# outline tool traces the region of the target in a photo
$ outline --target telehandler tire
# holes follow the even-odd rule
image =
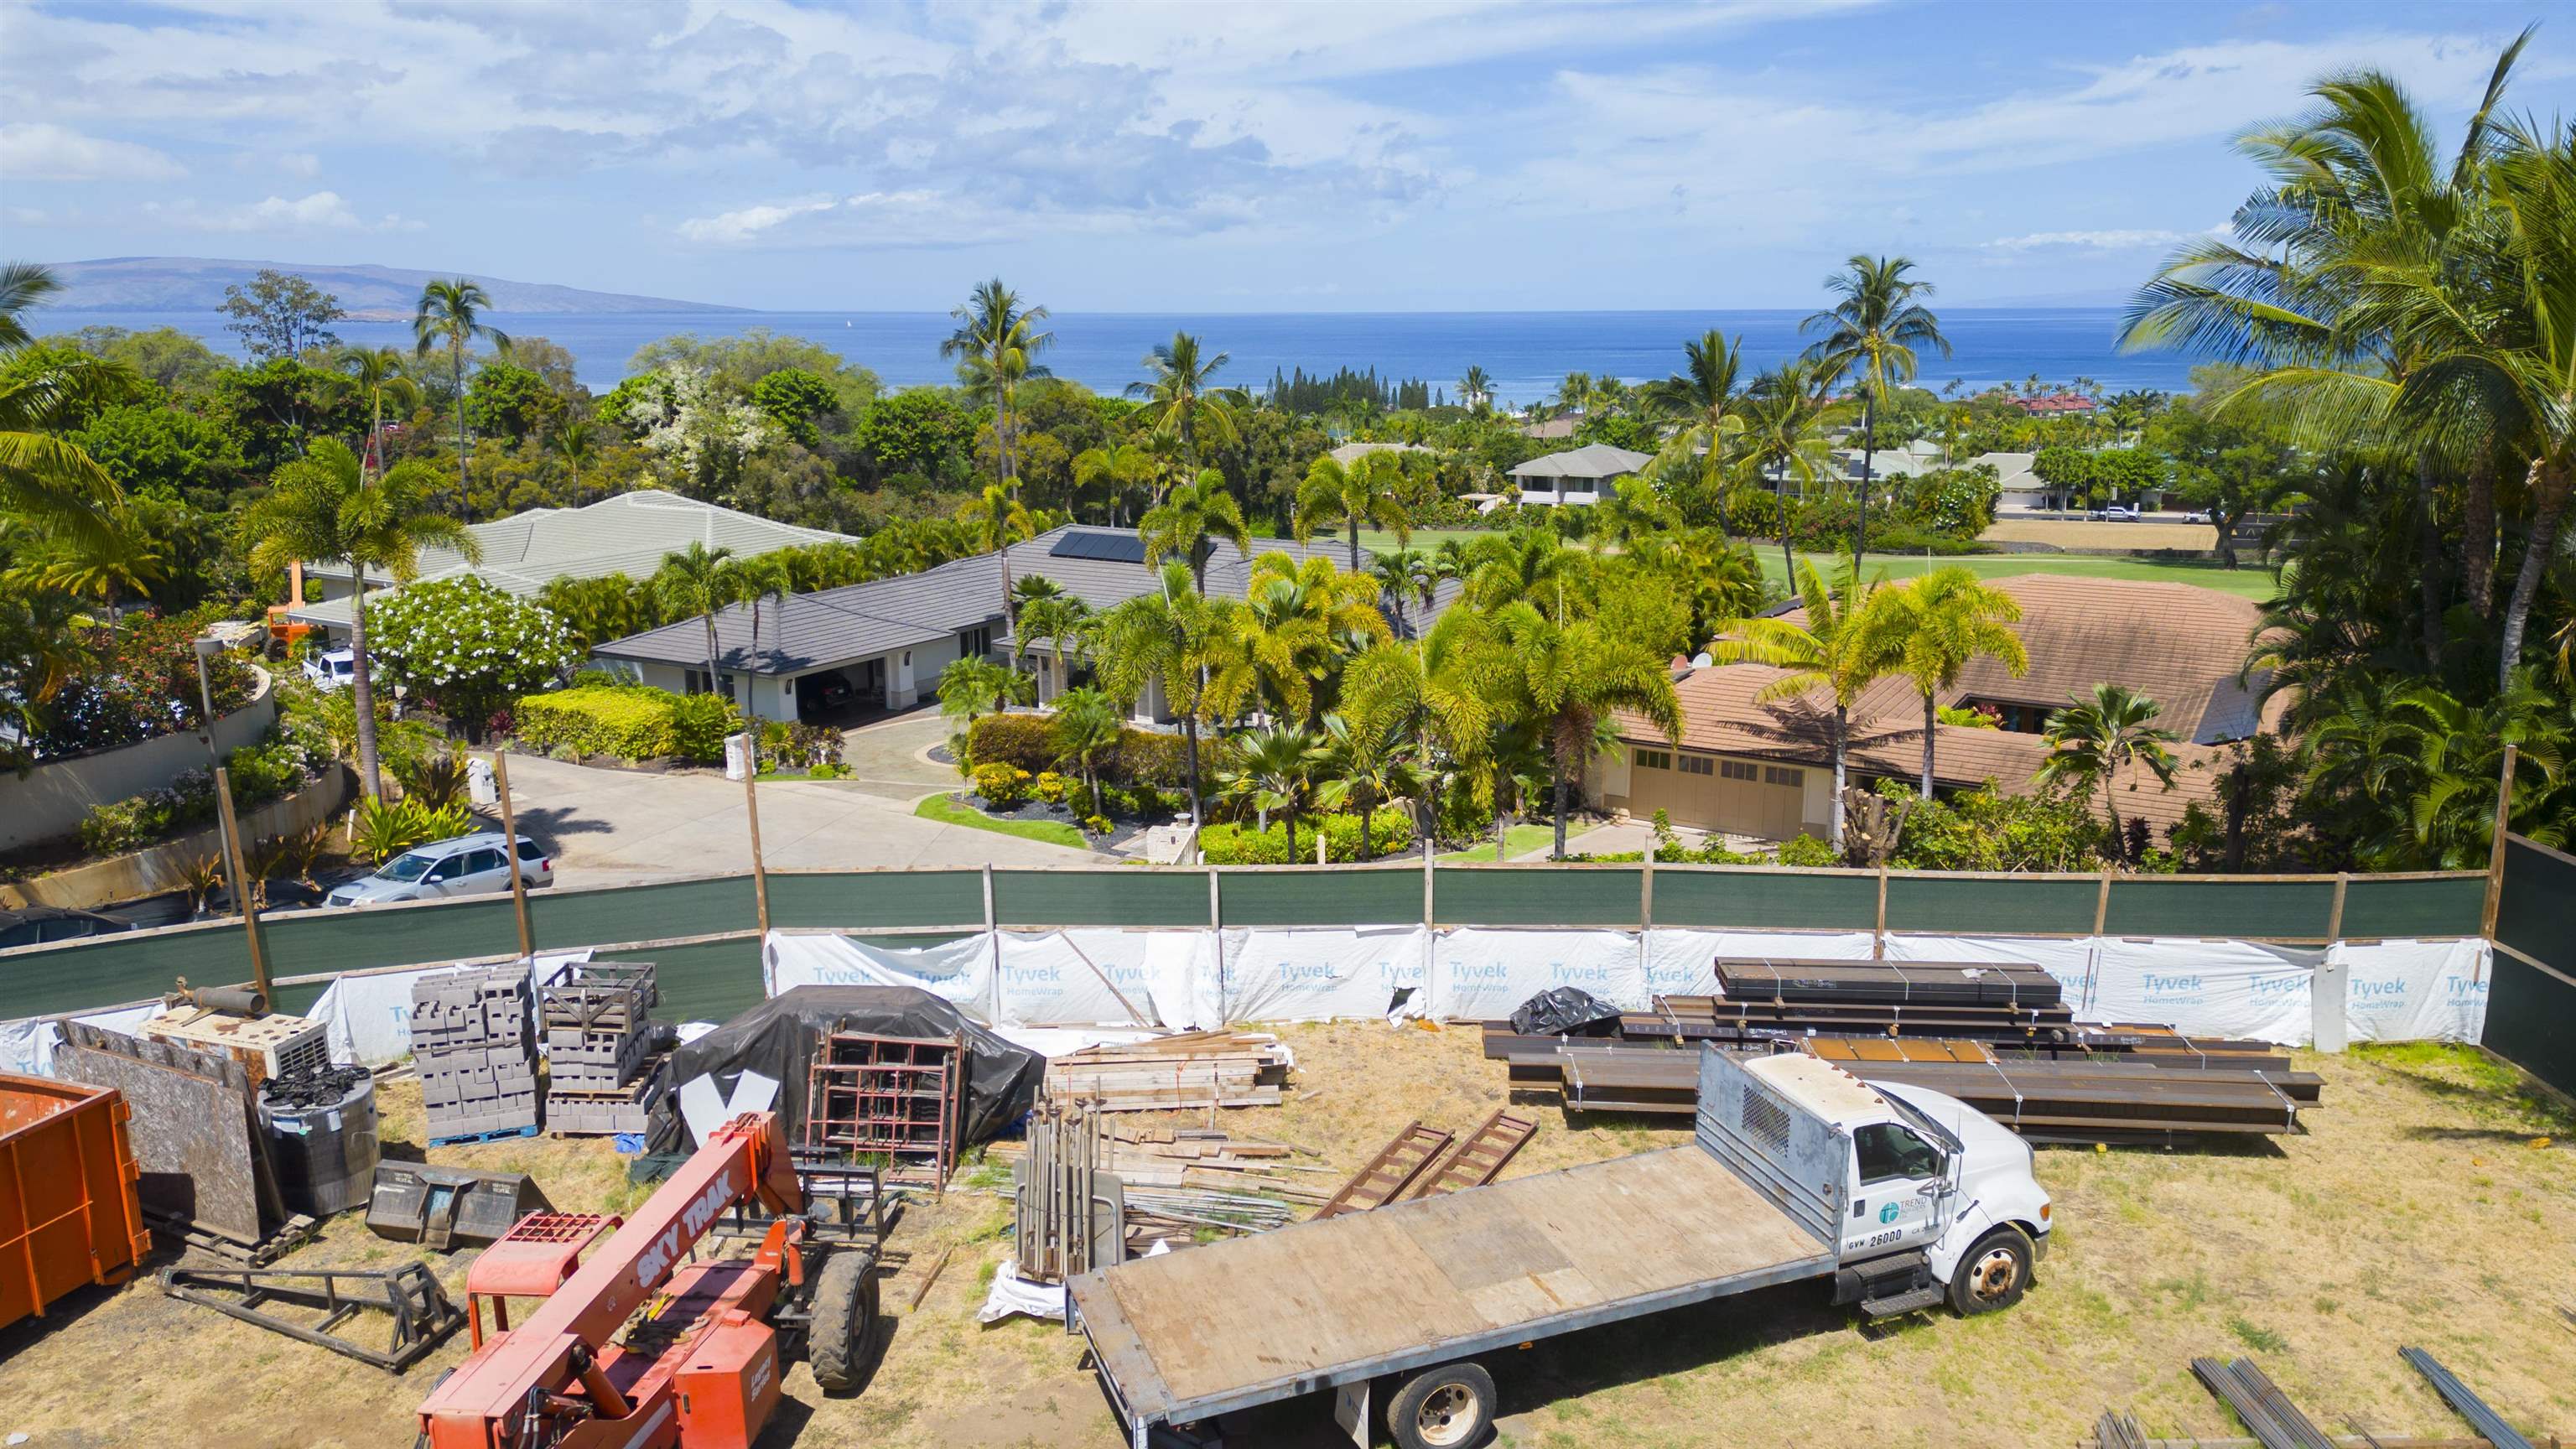
[[[809,1365],[818,1385],[828,1393],[848,1393],[860,1387],[867,1377],[873,1353],[881,1341],[879,1317],[880,1293],[873,1254],[861,1250],[832,1253],[824,1262],[813,1293],[807,1351]]]

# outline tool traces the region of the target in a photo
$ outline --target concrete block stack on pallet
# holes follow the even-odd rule
[[[415,1063],[422,1084],[429,1139],[437,1145],[535,1133],[540,1119],[539,1092],[530,1020],[529,972],[523,965],[433,973],[414,983],[411,1029]]]
[[[617,962],[567,964],[540,987],[540,1006],[550,1071],[549,1127],[557,1135],[644,1133],[666,1085],[663,1057],[652,1054],[653,1031],[648,1012],[657,999],[653,967],[647,963]]]

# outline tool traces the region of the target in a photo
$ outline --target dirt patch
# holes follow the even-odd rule
[[[2072,549],[2210,551],[2216,548],[2216,531],[2213,525],[2155,521],[2119,522],[2076,520],[2006,520],[1994,522],[1980,535],[1981,541],[2037,543]]]
[[[2105,1406],[2133,1407],[2153,1434],[2241,1433],[2188,1374],[2192,1354],[2253,1353],[2318,1422],[2388,1433],[2467,1431],[2395,1355],[2404,1343],[2428,1347],[2517,1423],[2542,1431],[2576,1429],[2576,1339],[2557,1312],[2576,1303],[2564,1251],[2576,1228],[2576,1122],[2476,1053],[2409,1046],[2299,1062],[2328,1078],[2310,1135],[2227,1152],[2040,1150],[2037,1171],[2056,1197],[2058,1232],[2035,1289],[2016,1311],[1979,1320],[1917,1319],[1865,1335],[1803,1284],[1559,1340],[1500,1359],[1507,1446],[1774,1445],[1801,1425],[1833,1442],[1896,1446],[2070,1444]],[[0,1433],[30,1433],[30,1449],[161,1442],[174,1422],[214,1449],[393,1445],[409,1438],[412,1406],[464,1352],[462,1336],[400,1379],[168,1300],[144,1284],[74,1298],[44,1330],[0,1334]],[[1075,1341],[1051,1323],[977,1324],[973,1314],[1008,1243],[1008,1208],[989,1169],[907,1215],[883,1300],[899,1320],[881,1368],[861,1396],[826,1399],[799,1363],[764,1445],[1115,1447],[1120,1441]],[[1317,1182],[1333,1183],[1412,1119],[1463,1131],[1509,1098],[1501,1064],[1483,1061],[1476,1032],[1344,1024],[1282,1028],[1299,1061],[1298,1090],[1286,1106],[1215,1114],[1229,1130],[1312,1148]],[[605,1140],[529,1140],[430,1151],[431,1160],[534,1171],[559,1207],[622,1210],[640,1199]],[[1510,1168],[1514,1176],[1681,1142],[1682,1130],[1637,1119],[1567,1117],[1543,1098],[1540,1133]],[[1244,1442],[1291,1446],[1336,1443],[1323,1407],[1301,1401],[1253,1417]],[[414,1254],[344,1218],[296,1263],[391,1263]],[[388,1141],[418,1141],[417,1091],[401,1083],[384,1092]],[[917,1310],[904,1307],[945,1250],[950,1260]],[[431,1262],[460,1295],[467,1255]]]

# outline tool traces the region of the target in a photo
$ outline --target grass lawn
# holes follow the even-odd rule
[[[913,811],[917,817],[972,828],[986,830],[1083,850],[1089,850],[1087,838],[1078,828],[1056,821],[1022,821],[996,820],[975,809],[957,803],[944,794],[934,794],[922,800]]]
[[[2249,565],[2230,571],[2212,562],[2164,562],[2115,557],[2037,554],[1990,554],[1928,558],[1917,555],[1866,554],[1865,573],[1884,569],[1890,579],[1910,578],[1943,566],[1961,565],[1985,579],[2039,573],[2095,578],[2143,580],[2192,584],[2261,601],[2272,597],[2277,587],[2270,569]],[[1775,545],[1755,547],[1767,579],[1785,585],[1787,580],[1779,549]],[[1833,567],[1848,555],[1800,554],[1801,562],[1812,559],[1830,578]]]
[[[1546,847],[1553,842],[1553,827],[1550,822],[1515,824],[1506,832],[1504,858],[1508,861],[1528,852]],[[1447,862],[1494,862],[1494,849],[1490,839],[1477,846],[1440,855],[1437,859]],[[1568,850],[1574,849],[1585,829],[1569,825]]]
[[[1443,540],[1453,538],[1470,542],[1479,537],[1497,536],[1494,530],[1469,528],[1426,528],[1411,531],[1408,546],[1427,553],[1437,549]],[[1399,546],[1394,534],[1380,530],[1363,529],[1360,536],[1362,547],[1373,552],[1390,551]],[[1336,536],[1347,545],[1347,533]]]

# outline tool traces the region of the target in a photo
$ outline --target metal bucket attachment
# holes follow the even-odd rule
[[[551,1203],[529,1174],[465,1169],[410,1162],[382,1162],[376,1167],[366,1221],[371,1232],[396,1241],[417,1242],[440,1252],[464,1246],[489,1246],[529,1213],[551,1210]]]

